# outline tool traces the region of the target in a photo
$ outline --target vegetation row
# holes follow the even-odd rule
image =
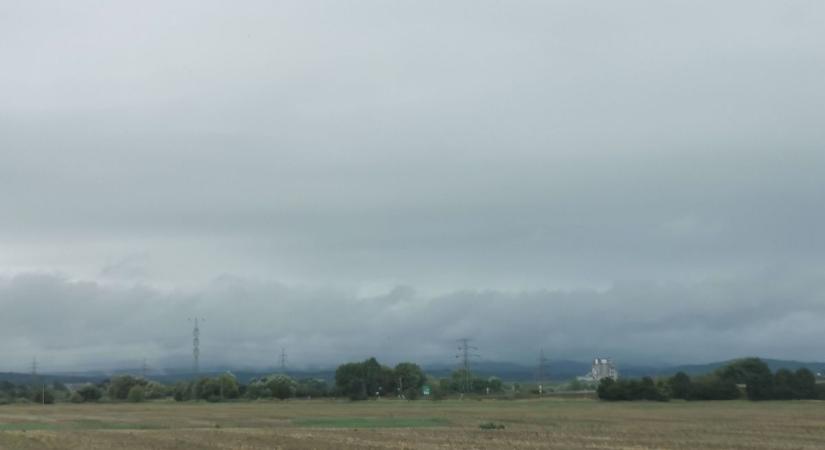
[[[655,380],[651,378],[614,380],[610,378],[602,379],[597,390],[598,397],[603,400],[616,401],[648,400],[665,401],[670,399],[699,400],[729,400],[743,398],[758,400],[825,399],[825,384],[817,384],[814,374],[804,367],[794,372],[786,369],[780,369],[775,373],[759,358],[746,358],[727,365],[710,374],[693,378],[681,371],[670,378]]]

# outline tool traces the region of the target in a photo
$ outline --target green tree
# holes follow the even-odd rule
[[[793,388],[795,394],[795,398],[802,399],[813,399],[817,398],[816,385],[816,379],[814,374],[807,368],[800,368],[795,373]]]
[[[307,398],[323,397],[328,394],[328,387],[326,381],[320,379],[306,378],[297,381],[295,397],[309,397]]]
[[[503,391],[503,384],[502,380],[496,377],[490,377],[487,381],[487,386],[490,390],[491,393],[499,393]]]
[[[245,395],[247,398],[255,400],[256,399],[267,399],[272,398],[272,392],[263,380],[252,380],[246,388]]]
[[[733,380],[720,377],[718,374],[711,374],[692,380],[688,400],[731,400],[740,398],[741,394],[737,385]]]
[[[134,385],[129,391],[127,397],[129,402],[136,403],[143,402],[145,398],[145,390],[143,386],[139,385]]]
[[[668,398],[665,393],[659,390],[651,377],[645,377],[640,380],[632,379],[624,379],[616,381],[611,378],[605,378],[601,380],[597,390],[598,398],[609,401],[632,400],[668,401]]]
[[[690,377],[685,372],[678,372],[668,380],[668,386],[670,391],[670,395],[672,398],[683,399],[687,400],[690,396],[692,382]]]
[[[145,394],[146,399],[157,399],[164,398],[170,395],[171,389],[169,387],[157,382],[149,381],[144,388]]]
[[[147,384],[146,380],[136,378],[129,375],[113,376],[109,382],[108,393],[110,398],[118,400],[126,400],[129,392],[131,388],[137,385],[144,386]]]
[[[100,389],[96,386],[91,384],[86,384],[88,385],[83,386],[75,392],[82,398],[83,402],[96,402],[102,397],[102,393]]]
[[[394,371],[388,367],[380,365],[375,358],[371,358],[359,363],[347,363],[340,366],[336,369],[335,380],[337,389],[340,394],[346,395],[353,400],[360,400],[365,399],[369,396],[388,394],[395,391]]]
[[[771,398],[776,399],[783,399],[787,400],[796,398],[795,385],[795,377],[794,373],[787,369],[782,368],[777,371],[774,376],[773,387],[773,392]]]
[[[773,398],[773,384],[774,378],[772,373],[768,366],[760,358],[746,358],[734,362],[718,370],[717,373],[721,379],[733,382],[737,384],[745,384],[747,397],[751,400],[767,400]]]
[[[177,382],[173,389],[173,397],[175,401],[187,401],[193,399],[193,387],[190,382]]]
[[[630,400],[624,386],[620,385],[610,377],[601,379],[597,389],[597,394],[599,399],[611,401]]]
[[[233,374],[228,372],[220,375],[216,380],[219,386],[220,395],[222,399],[234,399],[238,397],[240,393],[240,389],[237,380]]]
[[[221,400],[221,386],[217,378],[212,378],[204,377],[195,382],[193,390],[194,396],[197,399],[202,399],[211,402],[217,402]]]
[[[31,398],[32,402],[36,403],[53,404],[55,401],[55,397],[53,391],[48,388],[39,387],[41,388],[33,388],[33,394]]]
[[[465,369],[461,368],[456,370],[452,372],[450,379],[451,383],[450,387],[452,391],[456,392],[467,393],[472,392],[473,388],[473,381],[471,376]]]
[[[585,385],[578,378],[574,378],[568,383],[567,388],[570,391],[580,391],[585,390]]]
[[[410,391],[419,391],[426,381],[426,376],[421,368],[417,364],[406,362],[400,363],[393,369],[395,379],[399,389],[403,389],[405,394]]]
[[[297,388],[297,384],[293,379],[286,375],[280,374],[276,374],[267,378],[266,384],[274,397],[282,400],[294,397]]]

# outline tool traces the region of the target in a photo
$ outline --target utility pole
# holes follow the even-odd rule
[[[545,356],[543,348],[540,351],[538,362],[538,372],[537,376],[539,396],[543,396],[543,383],[547,374],[546,365],[549,361]]]
[[[287,356],[285,350],[286,349],[282,347],[279,359],[279,363],[281,372],[282,373],[286,374],[287,360]]]
[[[467,393],[471,387],[471,377],[470,362],[472,357],[480,357],[480,355],[476,353],[479,348],[469,345],[471,339],[467,338],[458,339],[459,344],[458,349],[458,353],[455,357],[460,359],[464,373],[464,379],[462,395]]]
[[[37,357],[33,357],[31,366],[32,382],[32,388],[36,390],[36,385],[38,382],[38,375],[37,371],[38,365],[36,358]],[[45,382],[41,384],[41,401],[42,405],[46,404],[45,399],[46,401],[45,394]]]
[[[143,379],[146,379],[147,371],[148,373],[148,368],[147,363],[145,358],[144,357],[142,364],[141,371],[141,375]]]
[[[199,347],[200,339],[199,320],[204,323],[205,319],[196,317],[188,319],[194,323],[193,334],[193,370],[194,374],[199,374],[199,356],[200,352]]]

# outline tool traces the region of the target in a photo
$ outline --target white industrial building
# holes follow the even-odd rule
[[[591,379],[597,382],[605,378],[611,378],[614,380],[618,380],[618,371],[612,359],[608,358],[594,358],[591,370]]]

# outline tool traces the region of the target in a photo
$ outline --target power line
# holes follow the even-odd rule
[[[193,334],[193,372],[198,375],[199,371],[199,359],[200,353],[199,346],[200,342],[200,338],[199,319],[201,322],[205,322],[205,319],[196,317],[188,319],[194,323]]]
[[[542,395],[543,391],[543,383],[547,374],[546,366],[549,361],[545,356],[543,348],[539,352],[537,380],[538,384],[539,395]]]
[[[286,373],[287,361],[287,355],[285,350],[282,346],[280,355],[279,360],[280,369],[282,373]]]
[[[464,373],[464,377],[462,390],[462,394],[469,392],[471,387],[471,358],[480,356],[477,352],[478,348],[474,346],[469,345],[471,338],[463,338],[458,340],[459,344],[458,349],[458,353],[455,357],[460,359]]]
[[[32,380],[32,388],[36,388],[38,380],[38,375],[37,368],[38,370],[38,365],[36,357],[33,357],[32,362],[31,368]],[[46,386],[44,381],[41,387],[41,402],[44,406],[46,403]]]

